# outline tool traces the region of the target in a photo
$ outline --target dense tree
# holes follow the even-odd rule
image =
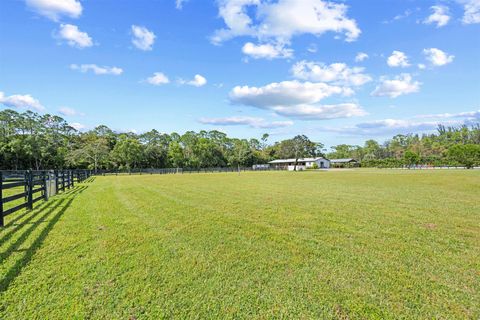
[[[0,111],[0,169],[60,169],[64,168],[123,169],[173,167],[185,167],[200,168],[222,166],[241,167],[264,163],[274,159],[312,157],[325,155],[324,145],[301,135],[268,145],[269,134],[264,134],[260,138],[243,139],[231,138],[221,131],[188,131],[181,135],[177,133],[166,134],[153,130],[138,135],[133,133],[118,133],[103,125],[86,132],[79,132],[73,128],[61,117],[47,114],[42,115],[29,111],[21,113],[9,109]],[[342,144],[332,147],[332,152],[324,156],[329,158],[353,158],[361,162],[362,166],[396,167],[414,164],[480,166],[480,157],[478,150],[480,143],[480,125],[471,126],[449,127],[439,126],[436,133],[421,135],[416,134],[398,135],[382,144],[374,140],[367,140],[363,146]]]
[[[455,145],[449,148],[448,152],[448,156],[459,163],[459,164],[470,168],[479,163],[480,155],[480,145],[470,144],[466,144],[462,145]]]

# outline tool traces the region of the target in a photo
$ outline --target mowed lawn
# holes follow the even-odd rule
[[[270,172],[96,177],[92,182],[80,184],[68,193],[54,197],[33,212],[13,214],[7,218],[7,225],[0,233],[0,319],[100,319],[219,318],[383,319],[402,318],[480,319],[480,171],[466,170],[437,171],[347,170],[325,172]]]

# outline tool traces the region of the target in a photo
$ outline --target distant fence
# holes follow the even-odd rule
[[[395,167],[378,167],[378,168],[383,169],[387,169],[406,170],[447,170],[464,169],[468,169],[467,167],[461,166],[425,166],[421,165],[423,166],[415,166]],[[480,169],[480,167],[473,167],[469,169]]]
[[[99,175],[142,175],[165,174],[182,174],[205,173],[218,173],[235,172],[258,171],[278,171],[285,170],[285,168],[276,168],[272,167],[268,168],[236,167],[213,167],[209,168],[174,168],[152,169],[142,169],[120,170],[99,170],[94,174]]]
[[[60,192],[64,192],[74,186],[75,182],[82,182],[92,175],[92,170],[62,170],[34,171],[30,170],[16,171],[5,170],[0,172],[0,227],[4,227],[4,217],[25,208],[31,211],[35,203],[41,200],[48,200],[48,198]],[[12,205],[8,209],[4,209],[6,204]]]

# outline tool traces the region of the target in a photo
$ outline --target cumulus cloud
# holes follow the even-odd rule
[[[428,24],[436,24],[437,29],[438,28],[447,25],[450,19],[449,11],[448,7],[439,5],[435,5],[437,6],[432,6],[431,9],[433,11],[431,15],[426,18],[423,22],[423,23]]]
[[[154,75],[146,79],[146,82],[153,85],[159,86],[164,84],[168,84],[170,81],[169,79],[164,73],[160,72],[155,72]]]
[[[370,76],[364,73],[364,68],[360,67],[349,68],[345,63],[335,63],[328,65],[318,62],[310,62],[305,60],[296,63],[291,70],[293,76],[299,79],[317,82],[332,82],[333,84],[351,86],[360,86],[372,80]]]
[[[404,53],[400,51],[393,51],[391,55],[389,56],[387,60],[387,64],[391,67],[406,67],[410,66],[408,59],[408,58],[405,53]]]
[[[334,86],[324,83],[301,82],[296,80],[294,81],[285,81],[278,83],[272,83],[262,87],[238,86],[234,87],[230,93],[230,101],[235,104],[240,104],[273,111],[277,114],[291,118],[305,120],[318,120],[340,118],[364,115],[365,111],[359,106],[353,103],[349,103],[334,105],[322,105],[318,103],[323,99],[336,94],[347,95],[351,93],[349,89],[339,86]]]
[[[454,57],[453,55],[449,55],[445,52],[439,49],[435,48],[430,48],[428,49],[424,49],[423,52],[426,57],[428,61],[430,61],[432,65],[437,66],[442,66],[450,63],[453,61]]]
[[[81,14],[83,9],[80,1],[74,0],[26,0],[26,3],[29,8],[37,13],[46,17],[54,21],[58,21],[61,17],[66,16],[72,18],[78,18]]]
[[[132,38],[132,42],[135,47],[139,49],[145,51],[151,51],[156,37],[154,33],[146,28],[142,26],[133,25],[131,26]]]
[[[380,83],[371,94],[374,96],[386,96],[391,98],[395,98],[401,95],[417,92],[419,91],[421,83],[417,81],[412,81],[411,75],[405,73],[398,76],[394,77],[394,79],[390,79],[383,77],[380,79]]]
[[[68,45],[78,48],[84,48],[93,46],[93,41],[91,37],[85,32],[80,31],[78,27],[74,25],[68,24],[60,24],[60,28],[56,34],[56,36],[58,39],[66,41]]]
[[[248,126],[252,128],[260,128],[267,129],[280,128],[289,126],[293,125],[293,121],[277,121],[269,122],[262,118],[252,117],[239,116],[235,117],[215,118],[202,118],[198,121],[203,124],[215,125],[224,126],[235,126],[244,125]]]
[[[14,94],[16,95],[7,96],[2,92],[0,92],[0,104],[1,104],[9,108],[18,108],[33,109],[37,111],[44,111],[45,107],[41,104],[39,100],[34,98],[28,94],[24,95]]]
[[[271,60],[277,58],[289,58],[293,56],[293,50],[286,48],[282,45],[276,44],[277,45],[269,44],[262,44],[256,45],[250,42],[246,42],[242,49],[243,53],[255,59],[260,59],[262,58]]]
[[[463,5],[464,9],[464,15],[462,20],[464,24],[475,24],[480,23],[480,0],[458,0],[456,1]]]
[[[61,115],[68,116],[83,116],[84,114],[72,108],[68,107],[60,107],[58,111]]]
[[[81,65],[73,64],[69,67],[73,70],[77,70],[84,73],[91,71],[95,74],[98,75],[120,75],[123,73],[123,69],[117,67],[99,66],[95,64],[83,64]]]
[[[335,94],[345,94],[345,89],[338,86],[333,86],[323,83],[302,82],[296,81],[285,81],[278,83],[272,83],[262,87],[238,86],[234,87],[230,94],[230,100],[234,103],[252,106],[260,108],[268,108],[274,106],[289,106],[303,104],[310,104],[319,102],[320,100]]]
[[[354,19],[347,17],[347,11],[348,7],[344,4],[320,0],[281,0],[274,2],[267,0],[219,0],[219,14],[227,27],[215,31],[210,40],[216,45],[238,36],[249,36],[257,39],[261,42],[284,46],[290,43],[291,38],[297,35],[308,34],[319,36],[327,32],[332,32],[345,35],[346,41],[353,41],[357,39],[361,32]]]
[[[207,79],[201,75],[200,74],[196,74],[192,80],[187,80],[179,79],[177,83],[189,85],[197,87],[201,87],[207,84]]]
[[[361,62],[369,58],[368,54],[367,54],[363,52],[359,52],[355,57],[355,62]]]

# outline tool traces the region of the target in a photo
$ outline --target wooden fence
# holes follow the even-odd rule
[[[34,171],[30,170],[20,171],[0,171],[0,227],[4,227],[4,217],[25,208],[31,211],[35,203],[41,200],[48,200],[49,197],[74,187],[75,182],[81,182],[90,177],[93,173],[89,170],[64,170]],[[7,209],[5,209],[7,203],[11,206]]]

